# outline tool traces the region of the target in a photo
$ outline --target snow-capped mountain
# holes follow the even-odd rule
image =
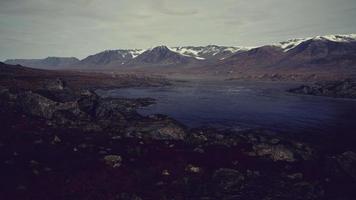
[[[246,51],[250,49],[251,48],[239,47],[230,47],[213,45],[209,45],[207,46],[202,46],[196,47],[192,46],[178,47],[173,47],[172,50],[183,55],[185,55],[193,57],[200,60],[215,60],[224,59],[229,56],[239,51]]]
[[[144,52],[144,50],[138,49],[130,49],[128,50],[107,50],[94,55],[89,56],[84,59],[80,61],[79,65],[95,66],[112,65],[122,65],[137,57],[139,55]]]
[[[309,38],[288,40],[288,41],[273,45],[268,45],[252,49],[248,51],[238,52],[216,65],[220,67],[219,69],[227,69],[236,73],[243,73],[247,71],[256,72],[258,71],[264,73],[267,71],[274,73],[291,72],[301,71],[302,73],[316,71],[319,73],[327,73],[327,70],[335,70],[344,73],[348,73],[352,71],[356,71],[356,34],[352,34],[348,35],[336,35],[320,36]]]
[[[255,68],[259,70],[269,67],[280,67],[281,69],[294,67],[327,66],[352,66],[356,65],[356,34],[350,34],[348,35],[330,35],[288,40],[275,44],[267,45],[253,48],[211,45],[205,46],[192,46],[174,47],[160,46],[148,49],[131,49],[107,50],[87,57],[79,62],[76,58],[57,58],[51,57],[44,59],[16,60],[7,60],[6,63],[13,64],[20,64],[26,66],[42,68],[49,68],[53,67],[62,68],[99,69],[117,69],[121,67],[129,68],[133,66],[137,67],[156,66],[175,66],[204,67],[206,68],[217,66],[219,70],[223,70],[224,66],[229,69],[242,68],[252,70]]]
[[[202,46],[196,47],[192,46],[180,47],[175,47],[159,46],[147,49],[117,50],[110,50],[104,51],[94,55],[89,56],[80,62],[80,66],[93,66],[91,67],[99,66],[112,67],[125,66],[154,64],[159,65],[178,65],[195,63],[200,62],[208,62],[221,59],[224,59],[230,56],[239,51],[247,51],[249,48],[230,47],[211,45],[206,46]]]
[[[308,41],[325,41],[341,43],[355,42],[356,40],[356,34],[349,34],[345,35],[332,35],[320,36],[305,38],[293,39],[281,42],[277,44],[272,45],[278,47],[279,47],[283,49],[286,52],[296,47],[302,43]]]
[[[152,48],[145,51],[129,62],[129,65],[136,65],[134,66],[143,65],[173,65],[177,65],[188,64],[193,62],[196,60],[194,57],[187,55],[182,54],[177,52],[171,48],[170,48],[166,46],[157,46],[159,47]]]

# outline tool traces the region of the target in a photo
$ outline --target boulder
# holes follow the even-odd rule
[[[98,95],[95,93],[90,91],[86,91],[81,94],[81,98],[77,101],[78,103],[79,109],[84,112],[93,117],[95,117],[96,114],[96,110],[99,104],[100,99]]]
[[[283,161],[292,162],[296,161],[293,151],[289,148],[288,148],[284,145],[273,145],[262,143],[261,144],[257,144],[253,145],[253,149],[257,156],[265,156],[273,160],[274,161]]]
[[[213,182],[215,187],[218,194],[218,195],[235,193],[239,191],[243,188],[245,180],[245,178],[243,174],[237,170],[225,168],[221,168],[221,169],[216,170],[213,175]]]
[[[356,153],[351,151],[346,151],[348,152],[345,152],[340,155],[336,156],[336,160],[342,170],[356,181]]]
[[[57,110],[56,108],[58,105],[58,103],[40,95],[32,92],[24,92],[17,96],[16,101],[17,99],[17,104],[20,109],[27,114],[47,119],[51,119],[53,115],[53,113]]]
[[[62,79],[58,78],[54,79],[50,79],[46,81],[45,80],[44,86],[43,88],[47,90],[64,90],[66,88],[66,84]]]
[[[104,158],[105,163],[109,166],[113,168],[116,168],[121,166],[122,158],[120,155],[106,155]]]

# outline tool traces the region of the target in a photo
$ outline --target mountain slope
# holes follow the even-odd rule
[[[152,66],[150,65],[159,66],[182,65],[189,64],[197,61],[197,59],[191,56],[183,55],[165,46],[160,46],[147,50],[139,55],[130,62],[129,61],[129,65],[134,66]]]
[[[29,67],[42,68],[59,68],[66,67],[72,65],[73,65],[79,62],[79,59],[78,59],[74,57],[48,57],[44,59],[14,59],[6,60],[5,63],[15,65],[21,65]]]
[[[213,45],[210,45],[206,46],[202,46],[196,47],[192,46],[178,47],[173,47],[172,49],[178,53],[189,56],[194,57],[197,59],[202,60],[217,60],[224,59],[230,56],[239,51],[245,51],[249,49],[250,48],[233,47],[229,47]]]
[[[88,66],[95,67],[106,66],[115,65],[119,66],[125,64],[136,57],[143,52],[143,50],[137,49],[133,49],[131,50],[110,50],[104,51],[94,55],[91,55],[87,57],[79,62],[79,66],[88,67]]]
[[[280,73],[328,73],[332,76],[332,73],[356,73],[356,37],[355,33],[350,35],[317,36],[312,38],[291,40],[274,45],[265,46],[252,49],[248,51],[238,52],[226,59],[218,63],[212,65],[210,70],[220,70],[223,74],[228,72],[237,74],[256,73],[260,74],[267,73],[273,74]]]

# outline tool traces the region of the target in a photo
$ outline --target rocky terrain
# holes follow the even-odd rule
[[[86,73],[69,78],[63,75],[71,72],[56,72],[40,71],[23,67],[2,65],[1,69],[0,108],[0,122],[1,126],[0,141],[0,199],[136,199],[295,199],[330,199],[337,200],[354,199],[356,183],[356,149],[354,145],[355,139],[338,135],[339,141],[330,136],[296,136],[271,132],[264,130],[220,130],[208,128],[190,129],[170,118],[162,115],[142,116],[136,112],[136,108],[154,103],[154,99],[122,99],[102,98],[95,93],[95,88],[120,87],[128,87],[141,80],[141,85],[150,86],[167,83],[160,79],[144,79],[136,77],[126,77],[125,81],[115,82],[119,77],[112,77],[111,82],[97,80],[84,84],[76,79],[91,80]]]
[[[297,88],[290,89],[289,92],[300,94],[311,95],[324,96],[342,98],[356,98],[356,80],[352,79],[345,79],[347,80],[335,81],[328,81],[318,82],[314,84],[310,85],[303,85]]]

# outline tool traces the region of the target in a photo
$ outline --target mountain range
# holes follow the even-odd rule
[[[294,39],[274,44],[251,48],[243,47],[232,47],[212,45],[195,47],[194,46],[174,47],[160,46],[148,49],[107,50],[94,55],[91,55],[81,60],[74,58],[64,58],[50,57],[43,59],[20,59],[6,60],[5,63],[12,64],[17,64],[37,68],[56,68],[98,70],[120,70],[127,71],[134,70],[165,73],[178,73],[201,74],[220,75],[233,77],[238,76],[258,76],[282,74],[316,74],[320,75],[327,74],[345,75],[356,74],[356,34],[351,34],[347,35],[333,35],[321,36],[299,39]]]

